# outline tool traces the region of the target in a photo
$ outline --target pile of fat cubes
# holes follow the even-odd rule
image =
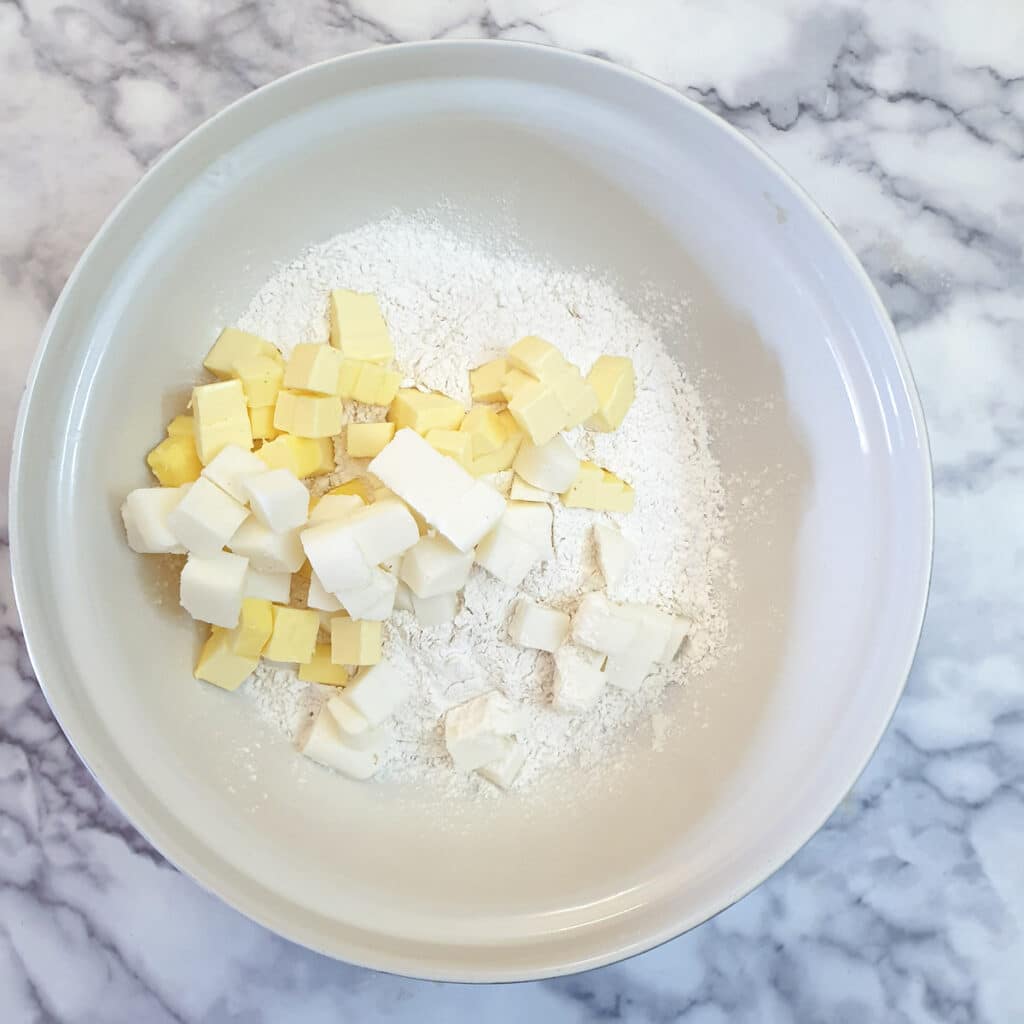
[[[384,763],[389,742],[387,723],[415,683],[383,661],[383,624],[398,610],[428,628],[452,623],[474,564],[515,589],[537,563],[552,559],[552,503],[617,513],[632,510],[633,489],[608,469],[578,458],[561,432],[580,425],[603,432],[619,427],[635,395],[632,365],[626,358],[602,356],[586,377],[543,338],[524,337],[503,357],[471,371],[472,409],[445,395],[402,385],[389,333],[375,296],[338,289],[329,294],[329,341],[297,345],[286,360],[273,343],[234,328],[224,329],[203,363],[216,379],[193,388],[189,411],[176,417],[146,460],[161,486],[136,489],[127,496],[121,510],[129,544],[136,553],[186,555],[180,578],[180,603],[193,618],[210,626],[194,675],[226,690],[237,689],[262,658],[296,666],[300,679],[336,688],[298,743],[305,755],[354,779],[370,778]],[[555,710],[574,713],[592,707],[606,684],[636,690],[658,662],[673,658],[686,632],[685,621],[648,607],[616,605],[600,594],[590,594],[573,616],[520,598],[508,627],[513,642],[555,654]],[[524,762],[521,711],[495,690],[445,713],[445,740],[456,767],[508,788]],[[630,545],[613,526],[595,525],[601,566],[609,583],[626,571]],[[311,498],[310,482],[335,471],[335,443],[353,460],[366,459],[365,472]],[[346,422],[346,402],[379,407],[387,416],[374,422]],[[507,499],[486,477],[511,468],[515,472]]]

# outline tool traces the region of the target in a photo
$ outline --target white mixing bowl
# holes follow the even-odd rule
[[[760,883],[818,829],[860,773],[893,712],[912,660],[925,606],[932,540],[930,467],[921,410],[894,330],[860,266],[822,214],[765,156],[725,124],[663,86],[599,61],[539,47],[474,42],[395,46],[314,66],[260,90],[203,125],[160,162],[125,199],[83,256],[50,318],[21,413],[12,480],[11,529],[17,598],[34,666],[63,730],[111,798],[164,855],[230,904],[291,939],[348,961],[417,976],[472,980],[526,979],[592,967],[644,950],[709,918]],[[551,791],[491,800],[472,811],[380,785],[351,784],[324,771],[296,786],[294,751],[231,695],[191,681],[194,632],[169,589],[125,543],[117,510],[125,492],[147,481],[142,456],[180,404],[214,332],[237,316],[277,264],[319,241],[390,212],[430,207],[443,197],[478,224],[513,221],[527,248],[560,264],[596,266],[637,298],[643,281],[692,298],[689,341],[679,357],[705,394],[730,495],[740,587],[728,598],[735,650],[692,694],[680,690],[668,708],[684,724],[662,752],[640,751],[603,786],[579,786],[572,772],[561,773]]]

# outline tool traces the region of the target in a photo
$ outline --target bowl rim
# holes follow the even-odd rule
[[[13,591],[24,641],[39,686],[64,736],[104,794],[134,827],[171,865],[245,917],[305,948],[361,967],[424,980],[481,983],[540,980],[577,973],[626,960],[664,944],[717,916],[772,877],[821,829],[861,776],[889,726],[907,682],[920,643],[934,564],[934,484],[930,444],[920,396],[903,345],[875,287],[855,253],[834,224],[803,187],[753,140],[688,96],[652,76],[600,57],[533,42],[459,39],[406,42],[355,51],[304,66],[244,94],[196,126],[155,161],[112,209],[77,261],[47,319],[21,397],[14,433],[8,495],[9,539]],[[825,234],[861,289],[888,342],[907,400],[917,439],[926,510],[926,564],[917,588],[910,628],[899,657],[893,657],[895,677],[900,679],[852,776],[802,830],[796,830],[782,852],[746,875],[709,913],[700,912],[619,946],[563,963],[540,963],[528,969],[503,969],[497,962],[481,968],[452,962],[440,965],[341,941],[332,949],[306,935],[270,908],[249,906],[243,896],[226,892],[217,871],[201,860],[175,848],[175,842],[114,776],[106,782],[90,759],[88,738],[74,739],[64,725],[70,709],[45,683],[48,637],[44,624],[24,615],[33,581],[27,554],[23,552],[19,481],[27,469],[23,448],[28,417],[36,382],[66,305],[95,250],[116,229],[124,210],[153,177],[201,134],[212,131],[238,108],[255,102],[296,79],[326,67],[394,58],[400,52],[493,50],[499,48],[577,65],[638,83],[672,100],[725,133],[793,195]]]

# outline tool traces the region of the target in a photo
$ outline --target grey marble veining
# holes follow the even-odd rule
[[[58,730],[31,676],[4,567],[0,605],[0,1018],[5,1021],[212,1022],[619,1020],[630,1022],[1024,1022],[1024,314],[1024,6],[939,0],[649,2],[498,0],[254,3],[0,0],[0,308],[3,314],[0,426],[4,488],[16,405],[44,318],[82,249],[116,201],[165,148],[222,105],[289,70],[349,50],[410,39],[486,36],[540,41],[593,53],[658,76],[743,129],[806,186],[859,252],[901,330],[922,394],[932,436],[937,480],[937,543],[934,586],[922,646],[905,699],[868,770],[823,831],[768,883],[711,923],[643,957],[583,976],[532,985],[461,988],[392,978],[336,964],[277,939],[219,903],[162,861],[100,794]]]

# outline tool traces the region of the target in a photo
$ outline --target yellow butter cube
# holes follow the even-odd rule
[[[429,430],[458,430],[465,415],[465,410],[461,404],[449,397],[437,392],[423,393],[411,388],[399,389],[390,407],[387,418],[396,425],[396,431],[408,427],[425,437]]]
[[[262,407],[249,407],[249,417],[253,440],[270,440],[281,434],[273,425],[275,409],[274,404]]]
[[[221,627],[213,626],[209,636],[203,647],[194,671],[195,678],[214,684],[228,691],[236,690],[255,669],[259,661],[259,657],[248,657],[235,653],[232,648],[232,631]]]
[[[497,413],[493,410],[484,406],[474,406],[466,415],[460,427],[461,431],[469,434],[472,440],[472,450],[474,458],[491,453],[499,449],[507,439],[506,431]]]
[[[250,658],[256,658],[262,653],[273,631],[273,609],[271,601],[253,598],[247,598],[243,600],[238,626],[232,631],[232,649],[235,654]]]
[[[554,345],[537,336],[528,336],[519,340],[510,348],[508,358],[511,365],[539,379],[544,379],[549,375],[561,369],[565,363],[563,356]]]
[[[342,398],[353,399],[358,385],[360,373],[364,363],[355,360],[343,359],[339,374],[338,393]]]
[[[349,456],[357,458],[373,458],[391,441],[395,432],[395,424],[387,422],[378,423],[352,423],[348,425],[346,432],[346,449]]]
[[[389,406],[398,392],[402,377],[398,372],[370,363],[364,363],[361,367],[357,383],[352,395],[353,399],[364,404],[379,406]]]
[[[301,438],[328,438],[340,433],[343,423],[341,402],[337,396],[308,394],[283,389],[279,394],[275,408],[274,423],[275,428]]]
[[[469,375],[470,381],[471,395],[474,402],[502,402],[506,400],[502,388],[509,366],[508,361],[503,358],[498,358],[470,371]]]
[[[453,459],[466,468],[470,467],[473,461],[472,450],[472,436],[459,430],[434,429],[427,432],[424,439],[437,451]]]
[[[191,415],[184,414],[175,417],[167,426],[166,433],[168,437],[186,435],[194,438],[195,434],[195,422]]]
[[[331,619],[331,659],[333,663],[341,665],[374,665],[380,662],[382,655],[382,622],[376,621],[356,620],[341,616],[337,616]]]
[[[317,643],[312,659],[308,663],[300,665],[298,669],[298,678],[303,681],[343,687],[348,681],[349,673],[346,667],[340,664],[334,664],[331,659],[332,651],[331,645]]]
[[[303,343],[295,346],[288,361],[284,374],[284,386],[289,389],[301,390],[326,395],[339,395],[339,381],[343,360],[342,354],[336,349],[328,345],[316,343]]]
[[[264,355],[241,356],[234,364],[234,377],[240,381],[249,407],[263,407],[275,404],[283,383],[284,370],[280,361]]]
[[[289,608],[281,605],[273,605],[273,630],[269,641],[264,650],[264,656],[270,660],[306,664],[310,662],[314,654],[320,621],[318,613],[314,610]]]
[[[387,327],[375,295],[341,289],[330,292],[330,306],[331,344],[349,358],[369,362],[385,364],[393,359],[394,351]]]
[[[175,487],[197,480],[202,470],[202,465],[199,459],[193,437],[187,434],[176,434],[166,438],[151,450],[147,456],[147,463],[161,485],[165,487]]]
[[[237,380],[226,380],[210,384],[197,386],[193,389],[191,402],[195,424],[195,438],[196,448],[200,461],[206,466],[226,445],[235,444],[249,452],[253,446],[251,429],[245,395],[241,382]]]
[[[355,478],[339,485],[326,492],[328,495],[354,495],[360,497],[365,504],[371,503],[372,497],[372,490],[369,484],[365,478]]]
[[[301,438],[287,433],[283,433],[262,446],[256,454],[271,469],[286,468],[300,479],[332,472],[335,466],[334,447],[331,438]]]
[[[620,426],[635,396],[635,378],[633,364],[628,357],[604,356],[598,358],[587,377],[587,382],[597,395],[599,405],[598,410],[586,423],[587,428],[605,432],[616,430]]]
[[[547,378],[546,382],[555,393],[566,414],[566,429],[570,429],[579,425],[598,412],[599,404],[596,392],[583,378],[577,367],[567,363],[563,369]]]
[[[475,458],[470,471],[473,475],[478,476],[504,471],[511,468],[523,439],[524,433],[508,410],[502,410],[496,414],[505,432],[506,439],[500,448],[491,453]]]
[[[534,381],[517,390],[509,402],[508,410],[520,426],[530,437],[533,442],[538,445],[546,443],[567,426],[567,417],[554,391],[546,384],[540,381]]]
[[[632,488],[613,473],[589,461],[583,461],[576,479],[567,491],[561,494],[561,500],[566,507],[575,507],[606,511],[629,512],[633,508],[635,496]]]
[[[521,389],[537,382],[537,378],[519,369],[513,367],[508,370],[500,388],[502,399],[508,403]]]
[[[217,377],[224,379],[234,376],[235,363],[241,357],[262,355],[283,363],[283,359],[277,348],[270,342],[236,328],[226,328],[221,333],[202,364]]]

